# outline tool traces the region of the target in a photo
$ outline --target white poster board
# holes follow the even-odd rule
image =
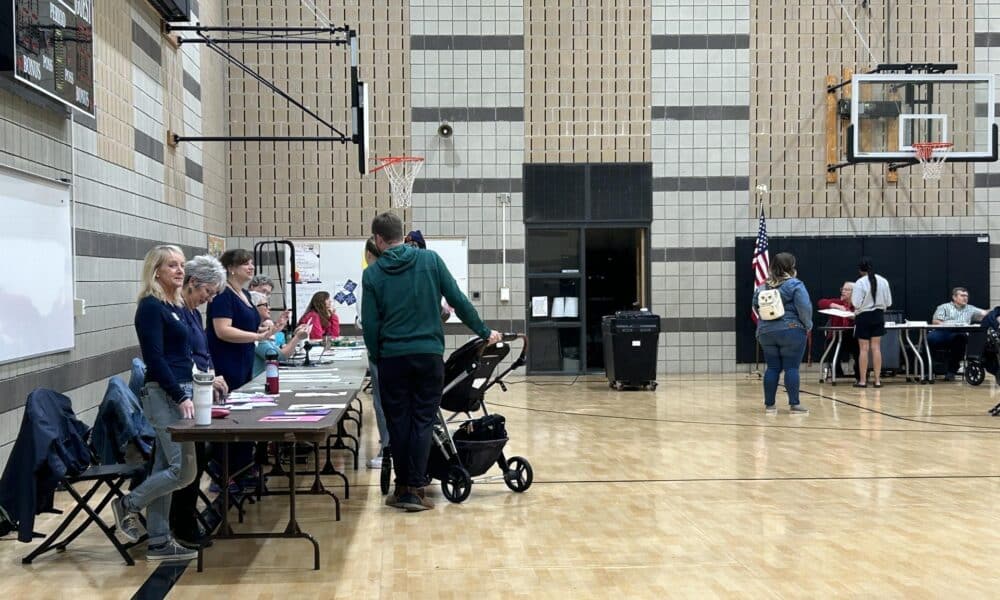
[[[305,313],[312,295],[319,291],[327,291],[334,299],[334,305],[342,325],[354,324],[357,314],[357,302],[361,295],[361,279],[364,267],[364,251],[366,239],[323,240],[294,240],[296,259],[296,269],[299,273],[299,282],[296,287],[298,317]],[[443,260],[462,291],[468,296],[468,244],[466,238],[433,238],[428,241],[428,249],[437,253]],[[314,268],[318,271],[318,281],[307,281],[302,277]],[[299,264],[299,257],[305,252],[309,253],[305,270]],[[285,281],[286,294],[291,295],[290,281]],[[458,318],[453,314],[448,322],[459,322]],[[286,260],[286,272],[292,273],[290,266]]]
[[[3,231],[0,235],[0,317],[0,364],[74,348],[73,285],[73,257],[70,200],[70,189],[68,185],[11,170],[0,168],[0,205],[4,219]]]

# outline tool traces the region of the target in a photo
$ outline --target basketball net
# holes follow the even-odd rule
[[[375,159],[381,164],[371,171],[375,172],[383,169],[388,177],[394,206],[398,208],[407,208],[411,206],[412,189],[415,178],[423,166],[424,158],[411,156],[400,156]]]
[[[943,172],[943,168],[953,144],[949,142],[924,142],[912,144],[917,158],[922,168],[924,180],[936,180],[941,178]]]

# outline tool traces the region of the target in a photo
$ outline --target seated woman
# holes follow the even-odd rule
[[[328,292],[322,291],[314,294],[310,301],[308,310],[299,321],[300,324],[310,324],[309,339],[322,339],[327,336],[334,338],[340,337],[340,325],[339,318],[333,306],[333,300]]]
[[[300,324],[293,334],[291,338],[286,341],[284,332],[278,331],[271,337],[256,343],[253,373],[254,378],[264,371],[267,354],[277,353],[280,359],[288,359],[294,354],[297,344],[308,337],[311,326],[307,324]],[[254,291],[250,293],[251,299],[259,314],[262,323],[268,323],[271,319],[269,300],[263,293]]]

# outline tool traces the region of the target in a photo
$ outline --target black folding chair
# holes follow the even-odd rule
[[[80,475],[63,477],[60,482],[61,486],[76,502],[76,506],[69,512],[55,531],[48,535],[43,543],[21,561],[25,564],[31,564],[34,559],[50,550],[65,551],[69,544],[88,528],[91,523],[96,524],[111,542],[127,564],[133,567],[135,563],[127,550],[147,540],[148,536],[144,534],[138,541],[130,543],[122,543],[115,537],[115,526],[107,524],[99,515],[114,498],[123,496],[122,485],[147,467],[142,464],[119,464],[115,465],[93,465]],[[82,511],[87,517],[67,537],[59,538]],[[95,506],[91,504],[103,485],[107,487],[107,491]],[[93,484],[82,495],[74,486],[74,484]]]

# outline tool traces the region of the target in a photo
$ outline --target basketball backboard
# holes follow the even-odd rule
[[[369,138],[369,104],[368,85],[359,79],[359,52],[358,39],[356,33],[351,31],[348,38],[351,66],[351,100],[352,132],[351,141],[357,145],[358,151],[358,167],[361,174],[368,174]]]
[[[990,74],[912,74],[876,73],[856,75],[852,78],[850,154],[853,161],[907,160],[915,157],[914,142],[949,142],[953,144],[948,161],[995,161],[993,137],[995,110],[994,76]]]

